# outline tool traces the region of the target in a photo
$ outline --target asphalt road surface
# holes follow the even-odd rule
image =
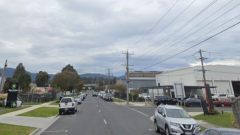
[[[111,102],[106,102],[98,97],[93,97],[92,98],[90,94],[82,103],[82,104],[78,106],[78,111],[75,115],[71,114],[59,115],[60,118],[40,135],[75,135],[79,134],[84,135],[131,135],[135,134],[140,135],[159,135],[154,130],[154,125],[150,118],[154,113],[154,111],[150,113],[150,111],[147,113],[142,112],[132,108],[120,105],[116,105],[115,103]],[[152,106],[151,109],[155,109]],[[147,109],[142,109],[145,110]]]

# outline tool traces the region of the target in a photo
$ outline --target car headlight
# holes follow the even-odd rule
[[[171,122],[169,123],[173,126],[181,128],[180,127],[180,125],[178,123]]]
[[[194,127],[195,128],[199,128],[199,124],[195,124]]]

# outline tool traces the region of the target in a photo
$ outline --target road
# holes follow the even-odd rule
[[[150,119],[154,112],[150,113],[150,111],[146,114],[133,108],[115,104],[116,103],[110,102],[106,102],[98,97],[87,96],[85,100],[82,104],[78,106],[78,111],[75,115],[71,114],[61,115],[57,117],[61,117],[40,135],[74,135],[78,134],[89,135],[130,135],[134,134],[143,135],[159,135],[154,131],[154,127],[153,123]]]

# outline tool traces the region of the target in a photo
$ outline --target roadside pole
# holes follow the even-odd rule
[[[7,61],[6,59],[3,72],[0,84],[0,92],[3,84],[4,87],[3,83],[5,72],[7,65]]]

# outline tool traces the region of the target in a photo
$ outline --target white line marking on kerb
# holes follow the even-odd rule
[[[105,124],[107,124],[106,120],[104,119]]]
[[[101,112],[100,109],[99,112]]]

